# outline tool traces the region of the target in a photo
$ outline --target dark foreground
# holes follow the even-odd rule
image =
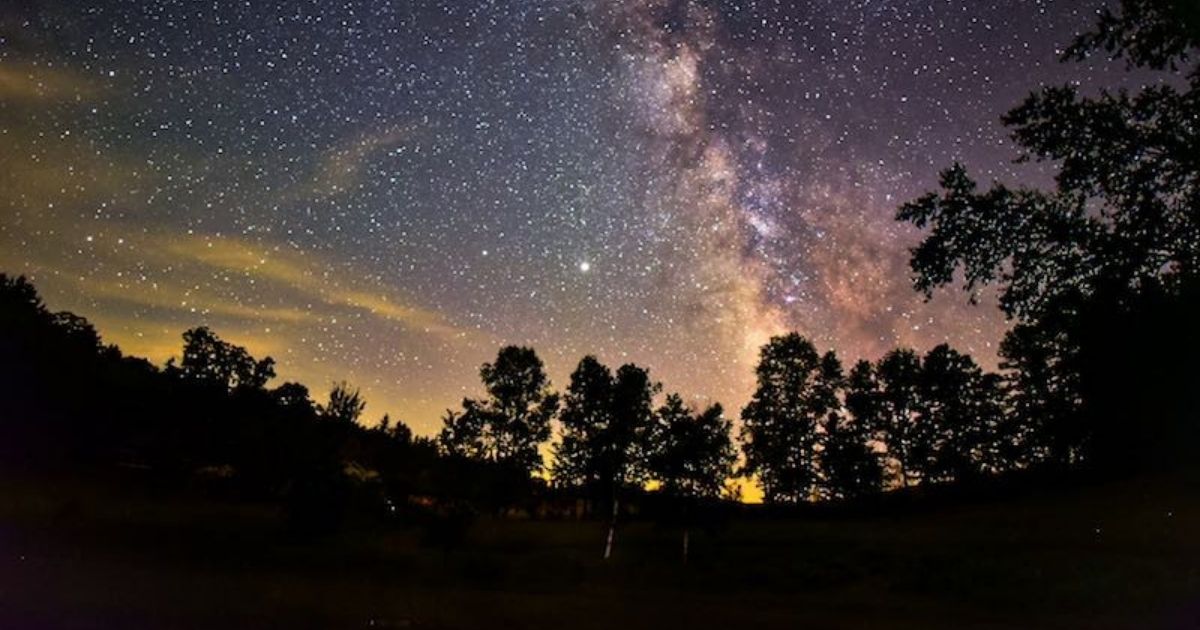
[[[302,542],[284,534],[280,516],[271,507],[155,496],[151,491],[116,488],[111,483],[7,479],[0,486],[0,628],[883,628],[1200,628],[1200,504],[1195,484],[1144,480],[1038,492],[1034,496],[892,516],[735,521],[721,532],[693,534],[691,563],[680,564],[678,531],[638,523],[621,530],[613,562],[599,561],[602,526],[594,523],[491,521],[478,522],[465,541],[449,550],[423,543],[420,532],[361,529],[320,543]]]

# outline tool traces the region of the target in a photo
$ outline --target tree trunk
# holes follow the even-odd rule
[[[689,549],[689,540],[690,528],[685,526],[683,534],[682,544],[683,562],[686,565],[688,561]]]
[[[607,561],[610,558],[615,534],[615,528],[617,521],[619,508],[619,504],[614,492],[612,503],[612,512],[608,530],[604,553],[603,559]]]

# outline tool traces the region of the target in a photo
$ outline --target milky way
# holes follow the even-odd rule
[[[125,351],[161,361],[178,352],[182,330],[200,324],[279,362],[280,377],[307,382],[319,396],[332,380],[345,378],[365,389],[371,419],[387,411],[428,434],[443,410],[477,389],[477,367],[506,342],[535,346],[559,387],[582,354],[646,365],[667,390],[740,408],[752,387],[756,349],[774,333],[795,329],[851,361],[903,344],[923,349],[945,340],[992,366],[1005,323],[988,300],[976,307],[950,291],[927,303],[910,289],[906,251],[920,235],[892,220],[897,205],[935,186],[938,170],[961,160],[983,179],[1042,184],[1049,173],[1020,164],[998,117],[1038,85],[1102,80],[1111,67],[1057,64],[1058,51],[1094,20],[1094,8],[1075,1],[814,0],[806,2],[382,2],[31,2],[0,9],[0,270],[31,275],[52,308],[82,313]]]

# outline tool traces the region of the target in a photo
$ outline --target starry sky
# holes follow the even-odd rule
[[[560,388],[580,356],[592,352],[611,365],[634,361],[693,403],[723,402],[734,416],[751,394],[757,348],[774,333],[795,329],[849,362],[904,344],[922,350],[946,341],[992,367],[1005,322],[987,298],[977,307],[949,290],[927,303],[911,289],[906,253],[920,235],[892,218],[898,204],[934,187],[938,171],[958,159],[982,179],[1041,185],[1050,174],[1037,165],[1021,165],[998,117],[1040,84],[1109,82],[1115,70],[1101,62],[1059,65],[1057,53],[1094,20],[1095,5],[1077,0],[678,0],[208,1],[45,2],[24,0],[0,6],[0,271],[30,275],[52,309],[71,310],[92,320],[106,340],[159,363],[180,351],[182,330],[201,323],[257,354],[275,356],[281,378],[305,382],[321,400],[331,381],[345,379],[365,391],[368,424],[387,411],[425,435],[437,429],[442,411],[479,390],[477,368],[507,342],[534,346]]]

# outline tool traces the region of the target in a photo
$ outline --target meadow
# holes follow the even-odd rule
[[[480,518],[453,544],[433,544],[422,530],[352,521],[336,536],[309,540],[289,535],[279,510],[271,505],[206,498],[201,493],[171,493],[115,478],[9,478],[0,487],[0,628],[755,628],[1193,628],[1200,624],[1200,513],[1194,480],[1150,478],[1036,490],[1015,498],[1002,497],[864,514],[819,513],[770,518],[751,507],[721,525],[692,533],[690,562],[682,563],[678,528],[634,521],[619,529],[614,558],[602,561],[603,523]]]

